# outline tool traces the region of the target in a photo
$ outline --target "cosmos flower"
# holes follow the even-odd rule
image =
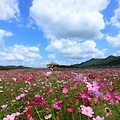
[[[87,107],[83,105],[79,106],[81,107],[82,113],[83,114],[87,116],[92,117],[92,114],[94,114],[93,109],[90,107],[89,106]]]
[[[0,106],[4,109],[8,106],[6,105],[5,105]]]
[[[32,117],[33,114],[29,112],[27,112],[26,111],[25,116],[29,118]]]
[[[70,89],[66,87],[64,88],[63,89],[63,93],[67,94],[69,90]]]
[[[48,76],[53,72],[49,71],[51,72],[47,72],[46,75],[47,76]]]
[[[46,119],[50,119],[52,116],[52,114],[48,114],[50,115],[46,115],[45,118]]]
[[[68,108],[66,109],[68,113],[69,112],[74,113],[75,111],[75,110],[71,108]]]
[[[7,117],[4,117],[3,120],[14,120],[15,118],[15,116],[13,115],[7,115]]]
[[[101,87],[97,85],[99,84],[95,81],[94,80],[92,84],[88,82],[85,83],[87,83],[86,87],[88,88],[88,91],[92,92],[97,91],[99,91],[97,90]]]
[[[93,100],[95,104],[98,102],[98,98],[94,98]]]
[[[60,109],[61,108],[61,104],[58,102],[57,102],[53,104],[53,107],[56,109]]]
[[[92,119],[95,120],[104,120],[104,117],[100,118],[102,117],[98,116],[95,118]]]
[[[116,99],[120,101],[120,94],[119,96],[115,96]]]

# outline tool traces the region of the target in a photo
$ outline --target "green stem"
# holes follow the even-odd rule
[[[37,113],[40,120],[41,120],[41,118],[36,107],[35,108]]]

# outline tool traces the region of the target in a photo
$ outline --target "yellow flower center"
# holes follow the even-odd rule
[[[94,87],[94,85],[91,86]]]
[[[7,119],[10,120],[10,118]]]
[[[67,92],[67,90],[64,91]]]
[[[89,112],[89,110],[86,110],[86,112]]]
[[[111,95],[108,95],[108,98],[111,98]]]

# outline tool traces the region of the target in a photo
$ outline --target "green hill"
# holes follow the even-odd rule
[[[80,64],[76,64],[73,66],[85,68],[90,67],[120,67],[120,56],[115,57],[115,56],[110,55],[109,57],[100,59],[91,59],[87,61]]]

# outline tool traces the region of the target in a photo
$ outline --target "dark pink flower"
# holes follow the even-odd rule
[[[74,113],[75,111],[75,110],[71,108],[68,108],[66,109],[68,113],[69,112]]]

